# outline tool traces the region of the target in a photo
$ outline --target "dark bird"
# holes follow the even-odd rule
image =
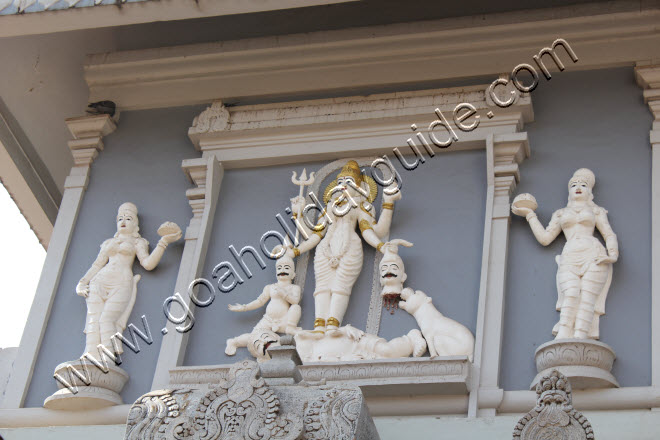
[[[116,106],[113,101],[105,100],[106,101],[101,101],[89,104],[86,111],[88,114],[95,115],[106,114],[111,116],[111,117],[115,115]]]

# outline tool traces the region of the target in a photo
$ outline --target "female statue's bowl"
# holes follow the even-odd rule
[[[162,237],[162,236],[169,235],[181,232],[181,231],[180,227],[176,224],[172,222],[165,222],[159,227],[157,231],[158,235]]]
[[[516,208],[527,208],[535,211],[538,207],[537,201],[536,201],[535,197],[528,193],[524,193],[515,197],[511,205]]]

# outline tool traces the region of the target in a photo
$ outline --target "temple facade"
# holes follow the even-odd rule
[[[0,434],[1,438],[193,439],[455,439],[564,438],[655,439],[660,429],[660,157],[660,3],[647,1],[460,3],[335,0],[297,1],[0,1],[0,177],[48,253],[19,348],[0,350]]]

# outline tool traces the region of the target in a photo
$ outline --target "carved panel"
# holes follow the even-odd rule
[[[314,440],[318,439],[337,440],[378,440],[373,422],[368,415],[361,391],[356,387],[341,387],[290,385],[269,386],[261,375],[257,362],[247,360],[232,365],[228,372],[222,368],[199,368],[198,372],[206,369],[208,373],[217,374],[212,382],[189,388],[155,391],[144,395],[130,408],[125,438],[132,440],[244,440]],[[194,373],[191,369],[189,378],[179,374],[179,379],[190,379]]]
[[[588,420],[579,412],[572,407],[572,400],[571,387],[567,377],[555,370],[548,375],[544,376],[536,387],[537,399],[537,405],[519,421],[513,432],[513,440],[545,440],[549,439],[566,440],[581,440],[594,439],[594,432]]]

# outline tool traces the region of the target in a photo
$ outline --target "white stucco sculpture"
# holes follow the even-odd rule
[[[595,177],[592,171],[582,168],[575,172],[568,185],[569,194],[567,206],[554,212],[547,228],[543,227],[535,212],[537,204],[534,198],[528,194],[519,195],[512,203],[512,213],[526,218],[538,242],[547,247],[563,230],[567,241],[560,256],[557,256],[558,269],[556,278],[558,294],[557,308],[560,312],[560,320],[552,329],[557,339],[574,338],[581,339],[590,338],[599,339],[599,317],[605,313],[605,303],[612,276],[612,263],[616,262],[619,255],[617,238],[608,222],[607,211],[594,203],[592,191],[595,183]],[[605,248],[594,235],[595,227],[599,230],[605,242]]]
[[[374,248],[381,250],[384,244],[380,239],[389,233],[392,217],[394,201],[401,198],[401,192],[397,191],[392,194],[383,193],[383,209],[377,221],[373,203],[377,193],[377,184],[371,177],[363,175],[357,162],[350,160],[338,174],[336,180],[329,184],[324,193],[324,200],[328,217],[322,216],[314,232],[296,248],[290,248],[286,251],[291,258],[316,248],[314,259],[315,285],[314,297],[315,301],[315,315],[314,330],[320,339],[326,330],[332,332],[338,329],[345,315],[353,287],[361,271],[363,263],[363,253],[362,240],[355,230],[359,227],[363,239]],[[292,200],[292,209],[294,213],[301,212],[305,201],[300,195]]]
[[[301,288],[291,282],[295,277],[295,262],[285,253],[281,258],[276,261],[276,270],[277,282],[266,286],[258,298],[247,304],[234,304],[228,306],[229,310],[236,312],[252,311],[268,304],[264,315],[251,332],[227,340],[225,353],[230,356],[235,354],[238,347],[246,347],[260,361],[266,359],[266,349],[278,338],[276,333],[285,333],[294,335],[298,329],[297,325],[301,316],[301,308],[299,304],[301,297]]]
[[[325,334],[320,340],[311,336],[311,332],[299,332],[295,337],[297,350],[303,362],[330,362],[380,359],[414,357],[421,357],[426,351],[426,342],[418,329],[411,330],[406,335],[389,340],[362,331],[349,325],[341,327],[331,334]]]
[[[412,243],[402,240],[393,240],[383,247],[384,255],[380,263],[380,281],[382,288],[381,295],[386,298],[399,298],[398,307],[413,315],[428,346],[430,356],[453,356],[464,355],[472,358],[474,347],[474,338],[471,332],[463,325],[441,314],[432,303],[432,299],[423,292],[403,287],[404,283],[408,278],[403,261],[398,253],[398,245],[411,247]]]
[[[408,312],[415,318],[427,343],[430,356],[455,356],[462,355],[472,357],[474,349],[474,336],[465,326],[441,314],[432,303],[432,299],[420,290],[414,291],[410,288],[404,288],[401,293],[402,301],[399,302],[399,308]]]
[[[86,337],[85,353],[98,354],[97,347],[100,343],[112,352],[123,353],[122,343],[112,343],[112,336],[124,330],[136,299],[137,285],[141,275],[133,275],[132,266],[136,256],[143,267],[147,270],[152,270],[157,266],[167,246],[181,238],[182,231],[175,223],[167,222],[160,226],[158,232],[161,237],[156,247],[149,254],[149,242],[139,235],[138,213],[137,208],[133,203],[124,203],[119,207],[116,220],[117,231],[114,237],[103,242],[99,254],[91,267],[76,286],[76,293],[86,299],[87,307],[87,316],[85,329]]]
[[[403,284],[407,278],[402,260],[398,254],[398,246],[401,245],[412,248],[413,244],[404,240],[396,239],[383,246],[383,257],[380,262],[379,272],[380,276],[381,292],[383,299],[384,306],[393,314],[398,305],[401,298],[401,292],[403,288]]]

